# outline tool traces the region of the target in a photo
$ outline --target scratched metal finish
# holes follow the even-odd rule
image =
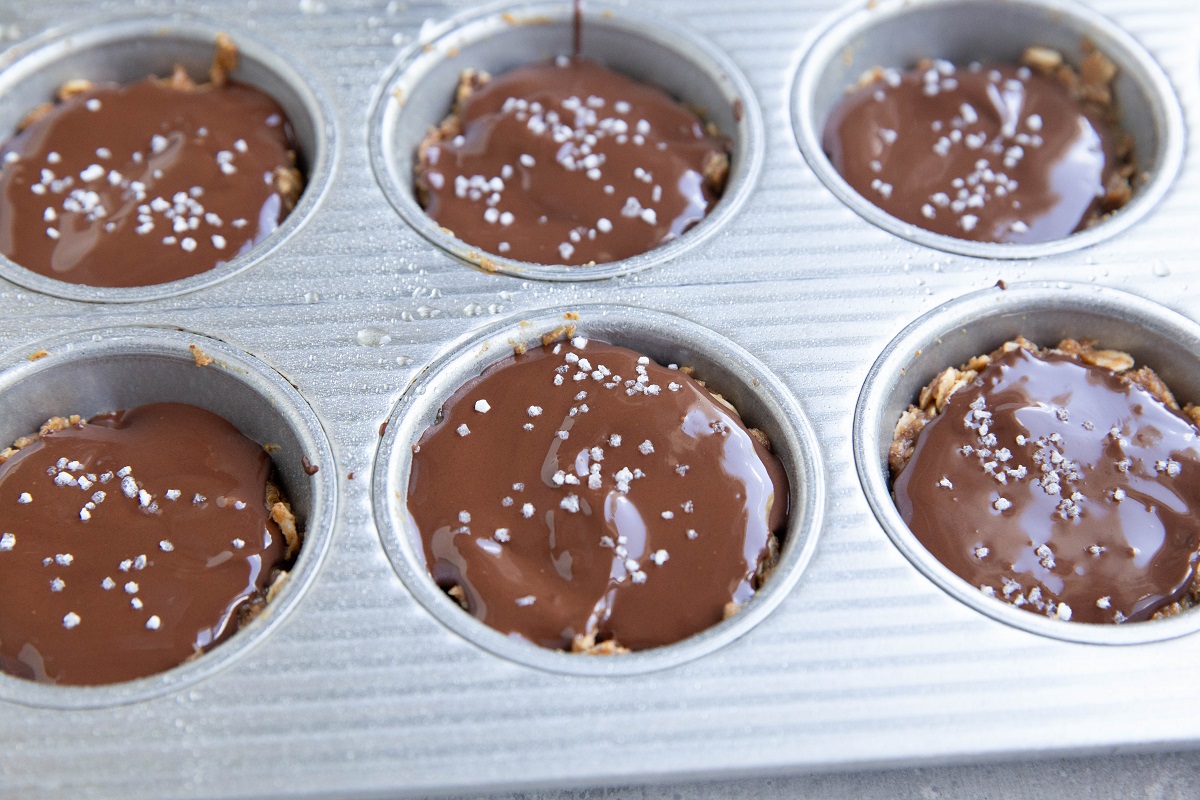
[[[873,516],[856,472],[851,424],[860,387],[878,356],[902,328],[936,306],[1004,279],[1090,283],[1134,293],[1194,319],[1200,316],[1200,274],[1195,259],[1196,208],[1200,208],[1200,159],[1189,147],[1178,179],[1156,208],[1130,229],[1087,249],[1026,261],[985,260],[923,248],[874,226],[848,208],[818,180],[799,153],[790,119],[793,78],[815,30],[845,6],[829,0],[665,0],[638,6],[696,30],[723,50],[749,79],[763,112],[766,145],[761,177],[740,211],[702,245],[635,275],[585,284],[536,282],[467,268],[403,224],[376,182],[368,154],[370,104],[401,49],[469,6],[460,2],[350,2],[76,3],[24,0],[4,4],[0,24],[13,46],[65,23],[85,27],[119,16],[194,18],[254,37],[280,53],[329,96],[338,134],[331,184],[306,221],[279,247],[221,283],[170,298],[116,305],[63,300],[0,282],[0,349],[9,351],[79,331],[123,325],[180,327],[225,341],[283,372],[312,406],[330,437],[340,484],[337,523],[325,562],[294,611],[262,641],[216,675],[152,699],[91,710],[61,710],[0,701],[0,795],[157,797],[385,796],[984,760],[1005,756],[1139,750],[1200,745],[1200,685],[1193,677],[1200,641],[1195,634],[1149,644],[1102,646],[1054,640],[995,621],[941,591],[902,555]],[[825,457],[827,506],[816,555],[794,590],[770,616],[735,642],[688,663],[648,674],[606,677],[557,675],[501,659],[443,627],[404,589],[379,541],[370,490],[379,429],[414,376],[447,347],[502,316],[595,301],[681,314],[753,352],[801,402]],[[1091,5],[1137,38],[1155,56],[1178,93],[1189,129],[1200,128],[1200,12],[1190,0],[1095,0]]]

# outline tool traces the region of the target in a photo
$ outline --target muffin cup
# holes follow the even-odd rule
[[[1200,610],[1193,609],[1165,619],[1115,625],[1055,621],[982,595],[978,588],[953,573],[925,549],[901,517],[890,494],[888,452],[897,420],[934,376],[947,367],[959,365],[1020,335],[1041,346],[1053,346],[1063,338],[1092,339],[1105,348],[1129,352],[1139,364],[1152,367],[1181,402],[1200,401],[1200,325],[1152,302],[1112,289],[1060,282],[1016,284],[970,294],[939,307],[906,327],[886,348],[870,370],[854,414],[854,450],[858,474],[872,510],[889,537],[913,565],[953,597],[987,616],[1032,633],[1068,641],[1095,644],[1139,644],[1177,637],[1200,629]]]
[[[9,442],[36,429],[51,416],[77,414],[86,417],[156,402],[182,402],[220,414],[253,441],[278,446],[270,450],[276,478],[295,513],[304,540],[287,582],[261,614],[227,640],[200,657],[158,674],[118,684],[94,686],[60,686],[38,683],[0,673],[0,700],[49,708],[90,708],[132,703],[174,691],[207,678],[236,661],[274,630],[297,604],[315,576],[331,539],[337,499],[337,471],[330,446],[317,416],[285,378],[252,356],[217,340],[175,329],[113,328],[64,336],[20,347],[0,358],[0,441]],[[198,351],[214,359],[208,366],[198,366]],[[309,476],[306,464],[319,467]]]
[[[1186,139],[1182,113],[1176,94],[1156,61],[1136,40],[1101,14],[1069,0],[887,0],[855,7],[817,32],[798,72],[792,91],[792,121],[799,147],[814,172],[839,199],[866,220],[898,236],[927,247],[968,256],[1001,259],[1029,259],[1086,248],[1126,230],[1151,211],[1169,190],[1181,167]],[[1078,66],[1081,45],[1086,38],[1118,66],[1114,95],[1121,128],[1132,136],[1138,173],[1148,178],[1134,181],[1134,194],[1127,205],[1090,227],[1060,240],[1034,244],[1012,244],[970,241],[937,234],[891,216],[857,192],[836,170],[822,149],[822,132],[831,111],[866,71],[876,67],[910,70],[920,58],[942,58],[960,65],[973,61],[1017,64],[1025,47],[1038,44],[1060,51],[1068,62]]]
[[[762,164],[765,144],[762,115],[748,81],[724,53],[695,33],[668,20],[625,6],[584,5],[581,54],[645,83],[658,86],[717,126],[732,142],[729,176],[722,197],[702,221],[679,238],[628,259],[591,266],[547,265],[518,261],[483,252],[439,226],[418,203],[414,190],[414,165],[418,143],[448,115],[462,69],[479,68],[497,75],[523,65],[572,53],[573,17],[568,3],[537,3],[469,12],[451,19],[402,54],[378,91],[372,112],[369,147],[376,176],[388,200],[412,228],[453,257],[487,271],[551,281],[577,281],[607,278],[639,271],[675,258],[709,238],[740,209],[754,186]]]
[[[207,271],[180,280],[140,287],[97,287],[56,280],[34,272],[0,255],[0,277],[31,290],[65,299],[92,302],[127,303],[161,299],[211,286],[257,263],[279,247],[307,221],[329,186],[336,147],[335,116],[327,99],[314,82],[273,49],[232,26],[174,18],[140,18],[107,22],[36,38],[9,50],[0,60],[0,134],[7,140],[27,113],[42,102],[52,101],[59,86],[70,79],[84,78],[127,85],[151,76],[169,76],[177,63],[183,65],[193,77],[207,75],[218,33],[227,33],[239,50],[239,65],[230,77],[260,89],[278,102],[290,120],[298,147],[298,164],[305,177],[305,189],[294,209],[267,239],[249,251]]]
[[[495,324],[456,343],[423,371],[405,393],[391,415],[376,460],[373,486],[376,522],[393,565],[408,589],[439,621],[468,640],[497,655],[547,671],[578,675],[631,675],[671,667],[716,650],[747,632],[775,608],[800,578],[815,549],[825,506],[823,463],[811,426],[787,388],[747,351],[707,329],[673,315],[618,305],[586,305],[569,310],[578,312],[578,320],[565,319],[566,308],[549,310]],[[658,362],[695,367],[697,376],[736,407],[747,425],[763,430],[789,476],[790,512],[779,563],[749,603],[733,617],[680,642],[648,650],[613,656],[593,656],[552,650],[502,634],[467,613],[436,584],[426,569],[420,536],[407,512],[407,493],[412,462],[411,446],[435,420],[442,406],[460,386],[496,362],[513,355],[513,343],[540,344],[540,336],[570,321],[576,325],[579,335],[637,350]]]

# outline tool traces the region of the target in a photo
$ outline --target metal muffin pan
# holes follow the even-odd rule
[[[1089,245],[1032,258],[983,259],[917,244],[866,221],[826,186],[801,155],[792,124],[792,90],[805,57],[853,7],[839,0],[765,0],[749,10],[718,0],[657,0],[637,8],[587,3],[594,21],[644,19],[646,31],[689,30],[737,67],[762,113],[761,171],[736,213],[650,269],[604,281],[534,280],[470,268],[399,217],[375,174],[373,110],[407,48],[433,47],[466,20],[520,9],[509,4],[464,14],[462,0],[259,0],[251,5],[212,0],[199,21],[172,0],[144,0],[131,21],[128,4],[105,0],[81,8],[64,0],[8,0],[5,9],[20,29],[0,57],[3,66],[72,30],[99,36],[108,26],[224,30],[279,55],[323,103],[330,179],[291,235],[267,246],[253,266],[189,292],[120,303],[58,296],[0,276],[0,350],[19,360],[49,341],[87,341],[91,331],[125,328],[198,331],[262,362],[298,390],[327,433],[335,463],[317,474],[337,497],[328,552],[292,611],[251,647],[199,679],[127,702],[94,701],[67,708],[0,698],[0,796],[225,797],[390,797],[626,783],[1192,747],[1200,745],[1200,688],[1192,676],[1200,651],[1197,634],[1115,648],[1070,642],[1015,628],[955,599],[910,562],[875,516],[856,468],[852,416],[871,366],[901,330],[932,309],[1005,280],[1092,285],[1124,291],[1196,320],[1200,289],[1194,210],[1200,207],[1200,154],[1188,146],[1174,182],[1135,224]],[[398,575],[376,518],[380,427],[433,372],[433,365],[465,357],[493,326],[595,304],[643,309],[647,327],[669,314],[712,331],[708,359],[718,366],[723,341],[752,354],[810,420],[827,498],[812,560],[771,612],[731,642],[673,666],[627,675],[570,675],[502,657],[444,625]],[[1185,0],[1090,0],[1071,16],[1111,22],[1142,45],[1167,76],[1190,128],[1200,124],[1200,10]]]
[[[226,31],[238,45],[240,60],[231,78],[257,87],[278,101],[291,122],[298,149],[298,164],[306,176],[306,187],[294,210],[266,241],[214,269],[194,276],[153,286],[124,288],[83,286],[50,278],[26,269],[0,256],[0,277],[41,293],[73,300],[100,302],[143,302],[199,289],[227,278],[256,263],[300,228],[318,205],[330,181],[337,135],[329,104],[319,83],[295,68],[285,56],[232,26],[139,17],[47,33],[9,50],[0,58],[0,128],[6,138],[33,107],[54,99],[56,91],[65,81],[84,78],[97,82],[127,84],[152,76],[167,76],[178,63],[196,80],[207,80],[217,33]]]
[[[807,160],[831,191],[866,219],[895,234],[926,246],[966,255],[994,258],[1032,258],[1086,247],[1129,228],[1153,208],[1174,182],[1181,163],[1185,136],[1182,114],[1173,87],[1149,52],[1113,22],[1072,0],[1012,0],[1000,4],[989,0],[887,0],[867,9],[854,7],[823,31],[801,66],[793,91],[793,120],[798,141]],[[1119,67],[1113,91],[1122,128],[1134,138],[1136,163],[1143,178],[1134,183],[1134,196],[1125,207],[1094,226],[1058,241],[1027,245],[975,242],[937,234],[890,216],[853,189],[832,166],[822,149],[822,133],[831,110],[865,71],[878,67],[908,70],[921,58],[941,58],[961,66],[973,62],[1018,64],[1023,49],[1034,44],[1058,50],[1068,63],[1078,65],[1084,40],[1090,41]]]
[[[455,344],[441,358],[429,365],[404,395],[387,424],[374,472],[375,515],[386,550],[406,587],[441,623],[497,655],[548,671],[577,675],[631,675],[672,667],[716,650],[747,632],[775,608],[797,582],[816,549],[825,502],[821,457],[810,425],[792,395],[752,354],[705,328],[675,316],[629,306],[585,305],[571,309],[579,319],[566,319],[563,309],[551,309],[497,323]],[[762,429],[788,473],[790,485],[789,517],[779,562],[750,603],[732,618],[678,643],[613,658],[590,658],[543,648],[497,632],[466,613],[429,577],[419,535],[407,512],[407,490],[411,474],[412,446],[435,421],[449,396],[489,366],[512,355],[514,341],[538,346],[541,336],[566,324],[575,324],[578,335],[634,349],[661,364],[674,363],[695,368],[697,378],[733,404],[747,426]]]
[[[259,617],[222,644],[201,657],[160,674],[119,684],[95,687],[44,685],[0,673],[0,700],[49,708],[90,708],[137,702],[177,691],[202,680],[233,663],[280,624],[299,601],[316,574],[332,536],[337,501],[334,457],[321,425],[306,402],[284,378],[253,357],[215,339],[182,331],[132,327],[78,332],[20,347],[0,359],[0,441],[9,442],[38,429],[48,417],[78,414],[84,417],[156,402],[184,402],[210,410],[234,424],[245,436],[272,448],[275,479],[291,503],[304,541],[287,583]],[[211,365],[199,367],[193,347],[213,359]],[[302,461],[326,468],[308,476]]]
[[[1065,338],[1097,341],[1101,347],[1129,352],[1139,365],[1151,365],[1183,404],[1200,399],[1200,324],[1138,297],[1091,285],[1065,284],[1017,284],[960,297],[914,321],[888,345],[868,375],[854,417],[856,466],[873,510],[886,532],[915,566],[954,597],[974,609],[1016,627],[1045,636],[1089,644],[1138,644],[1184,635],[1200,629],[1200,614],[1190,611],[1162,620],[1116,626],[1053,621],[984,596],[977,588],[950,571],[931,555],[903,521],[890,495],[891,478],[886,459],[896,421],[933,377],[948,366],[959,366],[978,354],[989,352],[1020,335],[1041,346],[1053,346]]]
[[[756,182],[763,158],[763,122],[756,100],[740,70],[720,50],[688,28],[630,6],[585,5],[581,54],[637,79],[654,83],[693,109],[731,140],[730,171],[723,195],[709,215],[680,238],[650,252],[618,261],[589,267],[532,264],[481,251],[450,234],[426,215],[414,196],[413,181],[416,146],[448,114],[461,71],[470,66],[497,75],[523,65],[552,59],[569,51],[574,28],[570,2],[494,6],[463,14],[446,21],[432,38],[414,43],[401,55],[375,100],[370,133],[372,162],[381,187],[405,222],[455,257],[486,270],[539,279],[570,281],[603,279],[638,271],[680,256],[718,230],[739,209]]]

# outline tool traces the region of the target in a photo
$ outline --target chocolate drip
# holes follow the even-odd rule
[[[583,22],[583,4],[582,0],[574,0],[572,5],[573,11],[572,19],[573,25],[573,55],[577,58],[581,56],[582,50]]]
[[[702,120],[658,89],[642,84],[586,59],[567,59],[515,69],[473,90],[460,109],[462,134],[434,141],[423,150],[415,179],[428,215],[463,240],[487,252],[534,263],[578,265],[611,262],[639,254],[681,235],[709,212],[723,187],[727,142],[706,135]]]
[[[730,603],[745,603],[756,592],[759,570],[768,561],[788,516],[788,482],[780,462],[751,436],[737,416],[690,377],[621,347],[578,339],[527,352],[493,365],[454,394],[415,449],[407,505],[424,544],[430,574],[443,588],[459,587],[468,611],[492,627],[547,647],[568,649],[597,641],[612,641],[634,650],[673,643],[720,622]]]
[[[1029,611],[1085,622],[1143,620],[1184,597],[1192,587],[1200,538],[1200,445],[1194,424],[1139,386],[1127,383],[1110,371],[1058,354],[1037,355],[1019,348],[986,367],[972,383],[952,395],[943,412],[923,428],[911,461],[895,480],[894,495],[901,514],[921,543],[948,568],[986,593]]]
[[[852,93],[834,108],[824,130],[824,147],[835,168],[864,198],[898,219],[939,234],[983,242],[1034,243],[1064,238],[1083,227],[1104,209],[1099,202],[1114,171],[1115,131],[1081,106],[1057,80],[1010,65],[991,65],[957,69],[941,60],[927,69],[902,73],[887,71],[884,78]]]
[[[202,273],[245,252],[272,233],[287,214],[296,196],[285,197],[276,182],[276,171],[295,166],[289,125],[277,103],[257,89],[237,83],[188,89],[171,88],[152,78],[125,87],[98,86],[59,104],[0,148],[0,253],[31,271],[63,281],[93,286],[124,287],[155,285]]]
[[[0,669],[13,675],[49,683],[92,685],[124,681],[164,671],[223,641],[235,631],[248,604],[261,599],[287,548],[278,526],[270,520],[265,490],[272,463],[262,449],[217,415],[191,406],[159,403],[93,418],[90,423],[43,435],[0,466]]]

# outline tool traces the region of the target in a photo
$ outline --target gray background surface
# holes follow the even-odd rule
[[[669,784],[614,788],[597,788],[565,792],[551,791],[493,796],[493,800],[673,800],[709,800],[716,797],[731,800],[802,798],[833,798],[851,800],[951,800],[955,798],[985,798],[989,800],[1106,800],[1113,797],[1134,800],[1186,800],[1200,796],[1200,753],[1173,753],[1169,754],[1108,756],[1085,759],[1031,761],[961,767],[926,768],[845,774],[821,774],[705,783]]]

